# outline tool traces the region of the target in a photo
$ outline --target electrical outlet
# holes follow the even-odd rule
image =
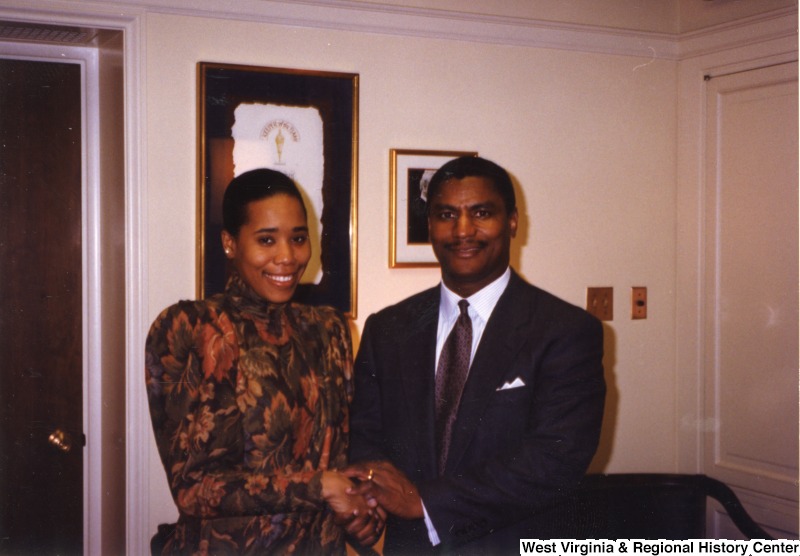
[[[596,317],[601,320],[609,321],[613,320],[613,287],[589,287],[587,290],[587,311]]]
[[[647,319],[647,287],[632,287],[632,319]]]

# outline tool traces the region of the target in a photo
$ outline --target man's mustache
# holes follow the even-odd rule
[[[485,247],[487,243],[483,241],[465,241],[449,242],[444,244],[445,249],[455,250],[466,249],[481,248]]]

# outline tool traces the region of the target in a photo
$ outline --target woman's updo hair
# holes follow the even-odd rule
[[[246,223],[248,216],[247,208],[250,203],[279,194],[288,195],[298,200],[306,217],[307,213],[300,191],[293,180],[283,173],[271,169],[261,168],[245,172],[233,179],[226,188],[223,199],[223,229],[233,237],[237,237],[241,227]]]

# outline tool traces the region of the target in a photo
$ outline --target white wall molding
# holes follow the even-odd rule
[[[673,59],[677,54],[676,38],[666,34],[631,31],[595,26],[549,22],[527,19],[463,13],[431,9],[367,5],[354,2],[338,2],[334,5],[314,1],[288,2],[277,0],[255,0],[226,4],[224,8],[212,0],[198,0],[189,7],[170,0],[131,0],[135,4],[157,12],[253,20],[280,25],[307,27],[486,43],[592,52],[610,54]]]
[[[0,18],[4,21],[14,21],[62,26],[91,27],[118,30],[124,30],[128,28],[132,20],[143,15],[144,11],[139,8],[127,9],[121,9],[121,5],[111,2],[101,3],[82,1],[46,0],[39,2],[31,2],[23,0],[4,0],[0,8]]]
[[[29,21],[29,14],[57,15],[59,24],[81,24],[80,16],[71,18],[67,15],[78,12],[111,13],[124,16],[147,12],[260,22],[277,25],[429,38],[619,55],[661,59],[676,59],[678,55],[677,36],[661,33],[636,31],[589,25],[550,22],[538,20],[465,13],[432,9],[370,5],[357,2],[339,1],[335,3],[321,1],[251,0],[223,3],[212,0],[195,0],[191,3],[180,0],[134,0],[99,2],[84,0],[62,1],[40,1],[33,7],[22,12],[20,19]],[[19,0],[9,0],[13,4]]]
[[[150,450],[153,443],[149,409],[144,384],[144,342],[149,323],[147,308],[148,292],[147,196],[145,135],[146,131],[146,74],[144,67],[146,62],[144,16],[139,14],[127,18],[124,40],[125,102],[125,199],[126,237],[125,241],[126,325],[126,417],[128,428],[126,447],[126,538],[127,554],[149,554],[149,539],[154,532],[149,529],[149,498]]]
[[[629,56],[671,60],[678,60],[765,41],[797,35],[797,8],[786,8],[693,32],[677,35],[581,24],[559,23],[540,20],[467,13],[444,10],[370,4],[345,0],[244,0],[222,4],[214,0],[196,0],[191,3],[179,0],[130,0],[100,3],[86,0],[75,0],[71,2],[45,2],[43,8],[26,10],[26,13],[58,14],[62,23],[70,23],[67,14],[77,11],[129,15],[147,12],[261,22],[275,25],[418,37]],[[82,21],[78,16],[73,23]]]
[[[719,25],[702,30],[681,35],[679,53],[679,58],[683,60],[747,46],[751,46],[773,40],[793,37],[795,41],[795,50],[798,31],[797,19],[799,10],[795,7],[777,10],[757,16],[746,18],[735,22]]]

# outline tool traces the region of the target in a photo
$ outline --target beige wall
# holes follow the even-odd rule
[[[675,267],[676,63],[619,56],[287,27],[193,17],[149,14],[146,23],[146,137],[149,318],[177,299],[195,296],[196,62],[207,61],[353,72],[361,74],[360,113],[357,331],[370,313],[439,281],[436,269],[388,269],[388,157],[390,148],[473,150],[504,165],[517,178],[524,223],[514,260],[525,278],[580,306],[587,286],[614,286],[617,317],[606,326],[608,371],[613,407],[596,469],[675,471],[674,392],[674,277]],[[172,519],[175,513],[153,444],[151,453],[150,522]],[[636,285],[649,287],[650,311],[647,321],[630,321],[629,287]]]

